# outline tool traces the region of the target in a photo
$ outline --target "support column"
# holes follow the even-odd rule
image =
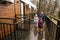
[[[60,20],[58,20],[57,28],[56,35],[56,40],[60,40]]]

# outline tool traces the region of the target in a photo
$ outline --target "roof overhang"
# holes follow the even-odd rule
[[[37,9],[37,8],[33,3],[28,0],[20,0],[22,1],[27,4],[28,4],[35,9]]]

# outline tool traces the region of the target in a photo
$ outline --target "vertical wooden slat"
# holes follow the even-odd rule
[[[4,32],[4,40],[6,37],[6,33],[5,24],[3,24]]]
[[[0,39],[2,39],[2,25],[0,23]]]
[[[5,26],[5,34],[7,37],[6,33],[7,35],[7,27],[8,29],[7,24],[3,25]]]
[[[12,27],[11,29],[12,25],[10,25],[10,33],[12,33]],[[12,34],[10,34],[11,40],[13,39],[12,36]]]
[[[3,24],[1,24],[2,26],[2,39],[4,36],[4,29]]]

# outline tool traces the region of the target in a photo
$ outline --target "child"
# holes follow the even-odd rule
[[[39,19],[37,14],[35,14],[34,19],[34,30],[35,28],[34,33],[36,34],[38,30],[38,19]]]
[[[38,27],[39,31],[42,31],[43,27],[43,21],[41,17],[39,17],[38,23]]]

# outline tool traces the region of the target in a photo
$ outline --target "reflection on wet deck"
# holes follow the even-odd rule
[[[28,37],[25,38],[25,40],[44,40],[43,37],[44,31],[41,35],[41,33],[37,33],[35,36],[34,31],[34,24],[32,24],[30,25],[31,29],[30,32],[28,36]]]

